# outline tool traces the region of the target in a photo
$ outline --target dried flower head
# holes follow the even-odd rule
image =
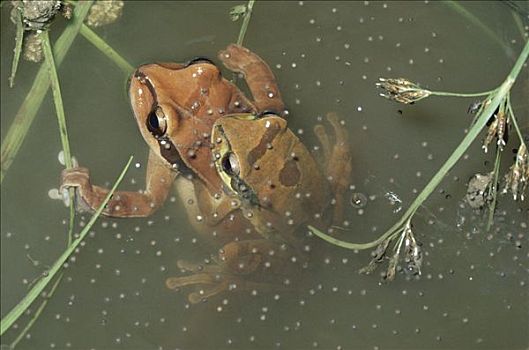
[[[527,191],[529,180],[529,157],[526,145],[522,142],[517,152],[515,163],[511,166],[509,170],[505,176],[505,186],[502,193],[507,193],[509,190],[513,195],[514,200],[520,199],[523,200],[525,199],[525,195]]]
[[[121,17],[123,10],[124,5],[124,1],[120,0],[98,0],[93,4],[87,17],[86,22],[89,26],[94,28],[104,26],[115,22]]]
[[[404,255],[405,271],[415,275],[420,275],[422,263],[422,252],[420,246],[417,242],[412,231],[410,219],[408,220],[404,228],[400,231],[398,235],[392,236],[381,243],[377,247],[372,253],[373,258],[367,266],[359,270],[360,273],[371,274],[385,259],[385,258],[389,259],[388,266],[385,275],[386,280],[391,281],[395,278],[401,254],[404,250]],[[388,247],[392,241],[396,241],[391,251],[388,255]]]
[[[411,104],[418,101],[431,95],[431,91],[422,88],[417,84],[409,81],[409,80],[402,78],[391,79],[379,78],[380,82],[376,83],[376,86],[384,90],[385,92],[379,95],[381,96],[394,101],[406,104]]]
[[[498,113],[493,116],[493,119],[488,129],[487,134],[484,140],[482,148],[486,154],[488,151],[488,147],[494,138],[497,138],[497,144],[501,151],[506,144],[506,140],[509,123],[509,119],[504,111],[499,110]]]

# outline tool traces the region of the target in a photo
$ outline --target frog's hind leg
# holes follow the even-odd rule
[[[331,190],[335,197],[335,206],[333,220],[334,225],[340,224],[343,219],[344,203],[344,193],[349,187],[352,169],[351,156],[349,146],[347,130],[340,124],[338,117],[336,113],[330,112],[326,116],[334,131],[334,143],[331,145],[328,134],[322,125],[316,125],[314,130],[322,146],[325,162],[325,174],[331,186]]]
[[[219,58],[227,68],[235,72],[243,74],[253,97],[255,105],[260,112],[268,111],[276,113],[284,118],[287,113],[276,82],[275,77],[268,65],[257,55],[246,48],[235,44],[230,44],[225,50],[221,50],[218,55]]]
[[[197,287],[195,291],[189,293],[188,300],[194,304],[204,301],[219,294],[229,291],[266,291],[289,290],[288,286],[271,282],[258,282],[247,279],[247,275],[256,271],[261,265],[259,255],[271,253],[268,249],[268,243],[266,243],[267,249],[262,251],[259,242],[254,245],[253,241],[243,241],[228,243],[221,251],[218,259],[214,259],[214,262],[206,264],[198,264],[182,260],[177,261],[178,267],[184,272],[189,272],[193,274],[180,277],[171,277],[166,279],[166,287],[173,290],[178,290],[184,287],[193,286]],[[248,255],[253,255],[252,259],[248,258]],[[254,263],[247,263],[253,259]]]

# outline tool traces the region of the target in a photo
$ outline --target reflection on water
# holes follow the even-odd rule
[[[344,251],[313,238],[311,245],[321,245],[322,254],[314,257],[313,270],[300,291],[288,292],[226,294],[192,306],[185,293],[166,290],[164,279],[178,274],[177,259],[201,260],[210,253],[190,227],[178,201],[173,197],[153,216],[146,219],[101,219],[68,265],[63,282],[19,348],[135,348],[139,349],[270,348],[305,349],[400,348],[527,348],[528,298],[528,203],[513,202],[509,196],[501,196],[492,231],[485,231],[486,214],[464,203],[468,182],[476,173],[487,174],[492,168],[494,154],[483,155],[477,142],[419,211],[413,227],[425,253],[421,278],[400,274],[392,284],[382,284],[377,275],[363,276],[355,272],[369,261],[369,253]],[[329,110],[341,114],[350,137],[353,156],[353,183],[345,194],[348,205],[343,229],[336,232],[344,240],[365,242],[382,233],[395,221],[457,145],[472,119],[466,113],[473,100],[431,98],[411,106],[402,106],[380,98],[374,84],[380,76],[407,77],[432,90],[481,91],[497,86],[509,71],[522,45],[521,33],[513,21],[510,8],[499,2],[464,3],[465,7],[484,22],[508,46],[507,50],[445,4],[433,2],[310,2],[256,3],[244,44],[268,61],[278,79],[282,95],[290,111],[289,125],[311,147],[318,143],[311,130]],[[22,298],[31,282],[54,261],[66,244],[67,210],[58,202],[50,202],[46,192],[58,184],[60,167],[55,158],[60,148],[53,106],[45,102],[2,186],[2,316]],[[121,72],[83,39],[78,38],[59,70],[73,152],[92,172],[95,183],[112,182],[127,157],[134,153],[137,164],[129,173],[124,188],[141,189],[148,151],[132,118]],[[97,32],[134,65],[155,61],[185,61],[197,55],[214,58],[218,50],[237,39],[240,23],[230,21],[228,11],[235,3],[127,2],[119,24],[103,28]],[[33,79],[35,67],[23,61],[14,90],[7,87],[14,33],[8,18],[8,6],[3,6],[1,39],[2,137]],[[525,74],[513,91],[512,102],[524,129],[529,123],[525,97],[529,82]],[[23,316],[17,330],[10,331],[1,341],[8,344],[28,320]],[[81,216],[77,223],[82,226],[88,218]],[[517,145],[507,143],[509,153]]]

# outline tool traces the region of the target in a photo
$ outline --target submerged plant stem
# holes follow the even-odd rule
[[[46,64],[42,64],[30,90],[26,96],[7,132],[1,146],[1,157],[0,184],[1,184],[21,145],[42,103],[50,85],[49,73]],[[57,65],[60,65],[78,32],[83,21],[86,16],[93,1],[82,1],[76,6],[73,17],[64,31],[54,46],[54,56]]]
[[[64,157],[65,166],[68,169],[72,168],[72,159],[69,142],[61,90],[52,49],[49,37],[48,31],[46,31],[40,35],[43,35],[43,50],[45,58],[44,64],[48,67],[49,75],[51,83],[51,87],[57,116],[61,141]],[[72,239],[74,222],[75,218],[75,210],[73,202],[75,193],[73,188],[69,189],[70,208],[69,213],[69,225],[67,246],[71,245]]]
[[[237,44],[242,46],[243,44],[244,39],[249,23],[252,13],[252,11],[255,0],[249,0],[248,3],[247,7],[246,12],[243,17],[243,20],[237,41]]]
[[[17,14],[16,19],[16,28],[15,47],[12,65],[11,76],[10,74],[9,82],[11,89],[14,85],[14,81],[22,49],[23,39],[24,30],[20,11],[16,10]]]
[[[61,142],[65,158],[65,162],[66,168],[71,168],[72,164],[70,148],[67,131],[65,115],[60,86],[53,54],[49,38],[48,30],[41,34],[43,37],[43,49],[45,60],[44,64],[47,66],[50,80],[54,103],[55,105],[61,140]]]
[[[126,75],[130,75],[135,68],[120,55],[100,37],[86,25],[82,23],[80,30],[81,35],[86,39],[104,54],[116,64]]]
[[[498,89],[494,89],[494,90],[476,93],[460,93],[448,92],[434,91],[430,91],[431,95],[441,96],[454,97],[474,97],[487,96],[495,92]]]
[[[46,293],[46,296],[37,309],[31,319],[23,329],[20,333],[10,345],[10,349],[14,349],[20,341],[33,325],[36,321],[46,306],[51,297],[59,285],[63,277],[64,273],[62,271],[57,277],[52,287],[48,293]]]
[[[509,92],[520,72],[529,55],[529,42],[526,42],[524,48],[506,79],[494,92],[490,97],[491,101],[487,104],[485,108],[479,112],[475,122],[471,127],[461,142],[447,160],[420,193],[400,219],[389,229],[376,240],[366,243],[354,243],[342,241],[324,233],[309,225],[309,229],[317,236],[332,244],[348,249],[362,250],[371,248],[376,246],[388,238],[395,235],[405,222],[411,218],[415,212],[436,188],[445,176],[479,135],[481,131],[485,126],[490,117],[504,100],[508,98]]]
[[[489,214],[487,224],[487,231],[489,231],[492,226],[497,201],[498,187],[499,183],[498,182],[502,151],[501,151],[500,147],[497,147],[496,152],[496,156],[494,164],[492,186],[491,188],[492,192],[492,200],[490,204],[489,210]]]
[[[133,157],[131,156],[111,189],[100,206],[83,229],[79,235],[67,249],[60,256],[51,267],[46,276],[44,276],[39,280],[35,284],[25,296],[7,315],[3,317],[0,323],[0,335],[3,335],[5,331],[9,329],[12,325],[36,299],[43,291],[50,282],[57,274],[61,269],[63,265],[70,256],[86,236],[93,225],[102,212],[118,186],[120,184],[132,161]]]

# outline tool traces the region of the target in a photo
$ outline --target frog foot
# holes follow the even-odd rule
[[[166,287],[172,290],[179,290],[183,287],[194,286],[198,289],[188,294],[188,300],[193,304],[203,302],[212,297],[228,291],[269,290],[278,290],[276,286],[269,283],[254,282],[246,280],[244,276],[239,276],[226,271],[226,269],[216,263],[206,264],[198,264],[182,260],[178,260],[177,265],[182,271],[192,273],[191,275],[180,277],[170,277],[166,279]]]

